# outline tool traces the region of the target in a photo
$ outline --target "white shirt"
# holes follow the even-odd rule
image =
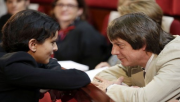
[[[150,64],[151,63],[154,56],[154,54],[152,54],[145,67],[145,70],[143,71],[147,72],[148,69]]]

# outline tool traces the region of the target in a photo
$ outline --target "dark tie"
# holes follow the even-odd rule
[[[146,75],[145,69],[143,73],[144,79],[145,77],[145,73]]]
[[[146,74],[144,67],[143,69],[142,67],[143,73],[144,78],[145,78],[145,74]]]

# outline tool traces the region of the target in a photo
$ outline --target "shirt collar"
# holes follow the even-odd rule
[[[148,69],[150,64],[151,63],[154,56],[154,54],[152,54],[145,67],[145,73]]]

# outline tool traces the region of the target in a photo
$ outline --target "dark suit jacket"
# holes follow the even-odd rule
[[[2,32],[1,31],[4,25],[8,20],[11,16],[10,14],[6,14],[1,17],[0,18],[0,43],[2,39]]]
[[[4,49],[2,47],[2,43],[0,41],[0,57],[4,55],[5,53]]]
[[[103,61],[105,61],[107,56],[107,44],[105,38],[91,26],[91,25],[84,21],[78,20],[76,20],[74,25],[75,27],[74,29],[69,31],[66,36],[62,41],[60,40],[57,41],[58,51],[56,51],[54,57],[58,59],[56,60],[70,60],[83,64],[87,65],[91,68],[89,69],[94,69],[96,65]]]
[[[90,80],[88,76],[84,72],[77,70],[73,69],[67,70],[53,70],[41,68],[40,69],[32,56],[25,52],[16,52],[12,53],[9,53],[0,58],[0,98],[1,102],[14,102],[12,101],[21,102],[38,102],[39,96],[39,89],[50,89],[63,90],[67,90],[76,89],[84,86],[90,83]]]

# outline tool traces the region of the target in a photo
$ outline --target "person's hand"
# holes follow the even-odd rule
[[[102,62],[100,63],[97,65],[96,65],[95,69],[101,68],[104,67],[110,67],[110,65],[106,62]]]
[[[123,85],[122,84],[122,83],[124,79],[124,77],[121,77],[114,81],[109,81],[99,77],[95,77],[96,80],[97,78],[98,82],[93,82],[93,84],[104,92],[106,92],[107,87],[108,87],[113,84]]]
[[[57,99],[61,99],[61,97],[63,93],[62,91],[54,90],[49,90],[49,92],[52,102],[56,102]]]

